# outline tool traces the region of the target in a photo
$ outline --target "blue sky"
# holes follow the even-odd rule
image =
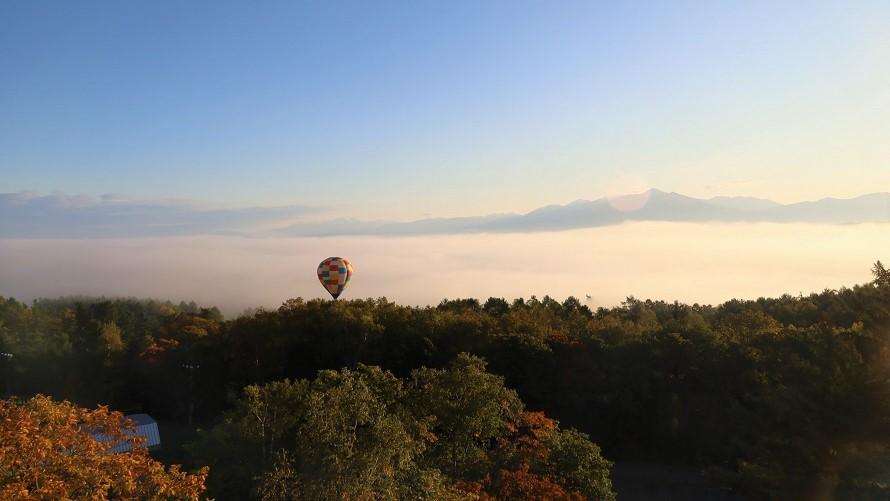
[[[0,193],[62,191],[70,195],[117,193],[142,200],[177,198],[227,205],[324,207],[344,216],[401,219],[530,210],[543,205],[600,196],[621,176],[636,176],[652,186],[696,196],[747,194],[786,202],[830,196],[849,196],[890,189],[890,3],[884,2],[688,2],[259,2],[9,2],[0,3]]]

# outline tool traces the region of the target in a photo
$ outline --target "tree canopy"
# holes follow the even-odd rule
[[[263,500],[321,499],[511,499],[518,493],[534,493],[541,499],[614,499],[609,474],[611,464],[601,456],[599,448],[580,432],[560,429],[556,422],[538,413],[527,413],[515,392],[504,387],[503,378],[486,372],[482,359],[461,353],[446,369],[416,369],[405,381],[379,368],[360,364],[354,369],[324,370],[313,381],[285,381],[246,387],[235,408],[227,414],[222,423],[199,438],[193,449],[207,462],[240,454],[243,459],[236,468],[227,460],[212,465],[225,479],[239,477],[243,485],[226,484],[228,492],[246,492],[254,478],[254,495]],[[284,409],[288,420],[280,420]]]

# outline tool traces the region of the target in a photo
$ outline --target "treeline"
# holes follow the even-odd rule
[[[263,310],[225,322],[217,310],[190,305],[128,300],[54,300],[27,305],[0,298],[0,352],[12,354],[3,358],[6,386],[17,395],[44,393],[87,405],[106,403],[121,410],[138,409],[166,419],[221,426],[244,401],[243,387],[285,380],[315,380],[320,370],[377,366],[410,387],[418,369],[449,367],[463,352],[479,357],[519,395],[527,410],[542,411],[565,427],[578,429],[603,448],[605,457],[698,465],[720,481],[752,497],[798,498],[833,492],[846,498],[887,496],[886,478],[890,468],[890,272],[877,262],[872,283],[804,296],[785,296],[707,306],[629,299],[617,307],[592,310],[573,297],[560,303],[546,296],[509,302],[499,298],[446,300],[435,307],[406,307],[381,299],[334,301],[291,299],[274,311]]]

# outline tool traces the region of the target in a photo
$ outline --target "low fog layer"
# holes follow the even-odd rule
[[[667,223],[643,222],[591,229],[531,234],[483,234],[403,237],[247,238],[232,236],[199,236],[85,240],[0,240],[0,295],[26,300],[64,295],[118,295],[194,301],[221,307],[227,315],[236,315],[246,308],[257,306],[273,308],[289,297],[321,297],[324,293],[314,273],[318,262],[327,256],[347,256],[355,265],[356,275],[342,298],[383,297],[405,304],[435,304],[443,298],[499,296],[507,298],[550,295],[560,300],[572,294],[594,306],[617,304],[628,295],[644,298],[714,303],[735,297],[746,298],[804,293],[869,281],[871,264],[878,259],[890,260],[890,224],[831,225],[750,223]]]

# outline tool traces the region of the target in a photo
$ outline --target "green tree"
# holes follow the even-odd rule
[[[254,497],[261,501],[294,501],[301,498],[301,490],[297,471],[291,454],[286,450],[282,449],[276,453],[273,465],[268,471],[264,472],[256,477],[256,486],[254,490]]]
[[[122,331],[114,321],[105,321],[100,324],[99,331],[99,336],[100,346],[102,350],[106,355],[106,358],[123,350],[124,346],[122,338]]]
[[[297,433],[298,426],[305,412],[305,404],[308,391],[308,382],[304,380],[296,381],[284,380],[261,385],[249,385],[243,389],[241,398],[237,400],[234,408],[226,413],[220,423],[208,432],[201,432],[196,440],[188,447],[196,463],[209,465],[216,472],[207,483],[211,491],[219,494],[244,492],[249,489],[253,478],[267,469],[283,448],[292,445]],[[282,478],[283,472],[288,470],[289,463],[280,457],[270,481]]]
[[[493,448],[496,439],[509,431],[511,424],[519,419],[523,406],[516,392],[505,387],[502,377],[485,372],[486,364],[481,358],[462,353],[445,369],[420,368],[412,373],[410,396],[412,410],[419,419],[432,421],[431,430],[436,438],[425,458],[425,463],[455,478],[479,478],[492,466],[487,453]]]
[[[875,278],[874,283],[880,286],[890,286],[890,270],[884,267],[884,266],[880,260],[877,260],[873,266],[872,271]]]
[[[554,421],[541,417],[548,429],[535,438],[536,453],[524,456],[526,435],[518,432],[526,420],[522,404],[514,392],[504,387],[502,378],[486,372],[484,360],[461,353],[446,369],[417,369],[407,383],[385,370],[360,364],[355,369],[321,370],[313,381],[281,382],[246,387],[235,407],[224,420],[191,446],[199,462],[208,461],[214,474],[207,480],[212,496],[242,498],[251,490],[256,498],[268,500],[313,499],[470,499],[478,487],[492,496],[505,489],[554,486],[555,492],[582,492],[610,499],[609,462],[603,459],[598,448],[580,433],[559,429]],[[483,483],[485,478],[504,478],[504,483]],[[531,456],[546,458],[533,463]],[[525,472],[530,462],[535,471]],[[269,460],[264,462],[260,455],[268,454]],[[246,484],[253,477],[253,489]]]
[[[356,370],[322,371],[311,385],[306,400],[306,414],[297,434],[295,457],[299,458],[298,469],[305,499],[393,499],[397,497],[399,478],[412,469],[414,459],[424,448],[422,423],[411,420],[401,401],[405,392],[402,382],[389,373],[377,368],[360,365]]]
[[[308,391],[308,384],[304,381],[293,382],[286,380],[269,383],[265,385],[251,385],[244,388],[243,393],[244,397],[240,402],[242,408],[235,413],[243,417],[239,424],[246,435],[257,440],[260,446],[260,457],[263,465],[269,461],[271,453],[275,451],[285,437],[292,437],[306,409],[304,400]]]

